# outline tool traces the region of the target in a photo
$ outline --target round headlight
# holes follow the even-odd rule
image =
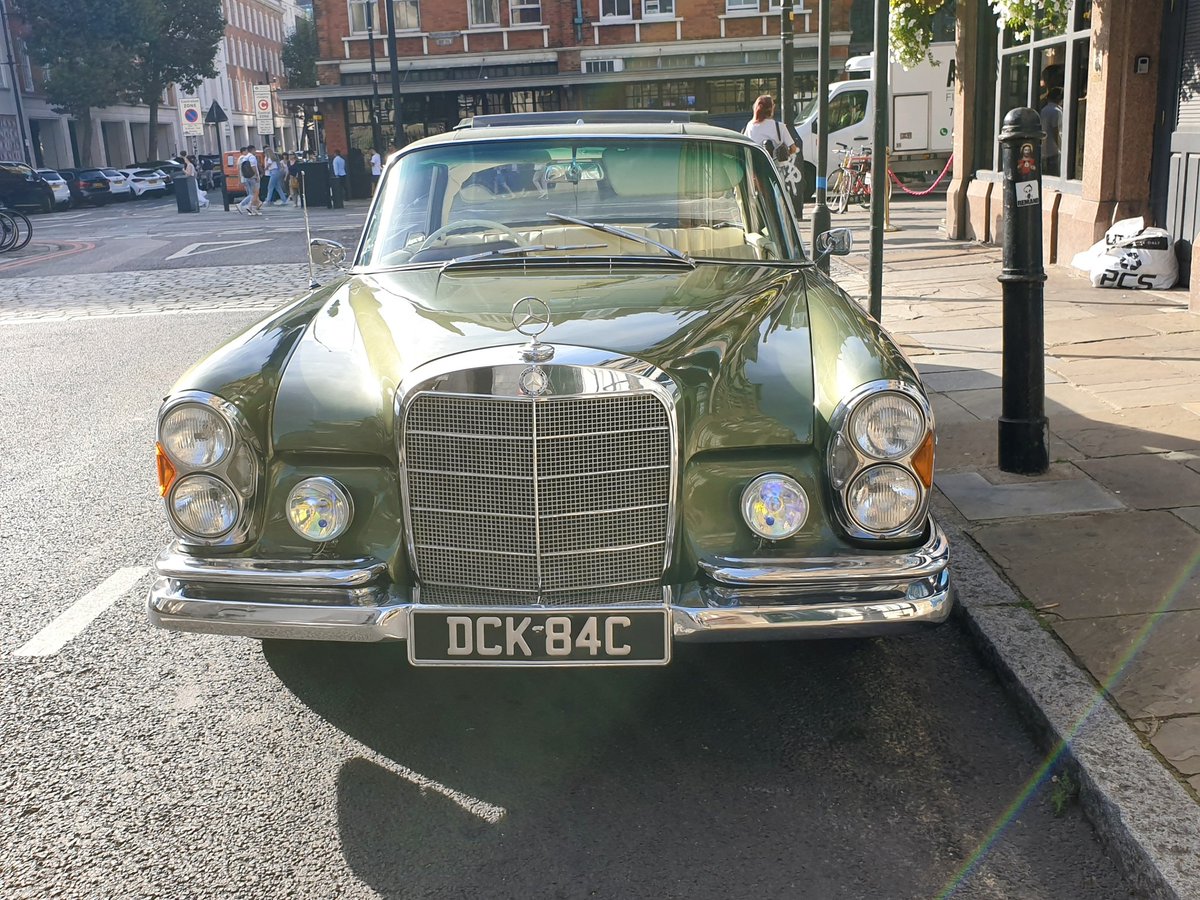
[[[287,508],[288,521],[294,531],[301,537],[314,542],[328,542],[342,535],[349,525],[353,514],[351,499],[346,491],[334,480],[322,476],[305,479],[295,486],[288,497]]]
[[[808,499],[801,485],[790,477],[778,474],[765,474],[756,478],[742,493],[741,508],[744,519],[749,528],[757,535],[768,540],[783,540],[796,534],[805,523],[809,508]]]
[[[228,532],[236,523],[238,515],[238,502],[232,489],[218,478],[204,474],[192,474],[179,480],[171,493],[170,506],[173,518],[184,531],[201,538],[216,538]]]
[[[210,407],[187,403],[172,410],[162,419],[160,426],[161,444],[175,462],[189,468],[206,468],[220,463],[228,453],[232,443],[232,435],[229,425],[222,415]]]
[[[866,398],[856,408],[851,418],[849,430],[851,438],[863,453],[877,459],[891,460],[903,458],[916,451],[926,431],[925,417],[915,402],[905,395],[892,392],[882,392]]]
[[[921,493],[916,479],[907,470],[891,465],[880,465],[865,470],[854,479],[847,492],[847,503],[850,514],[863,529],[877,533],[885,533],[897,530],[907,523],[917,511],[921,501]]]

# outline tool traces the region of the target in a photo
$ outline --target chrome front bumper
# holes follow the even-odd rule
[[[914,550],[830,560],[802,559],[781,561],[766,567],[758,560],[728,560],[702,565],[705,579],[665,589],[676,641],[714,641],[792,639],[891,634],[913,627],[941,624],[950,614],[953,599],[948,570],[949,544],[942,530],[933,521],[926,544]],[[190,556],[173,544],[159,556],[148,600],[151,624],[171,630],[282,639],[370,642],[407,639],[413,591],[387,582],[384,564],[374,560],[299,562],[206,559]]]

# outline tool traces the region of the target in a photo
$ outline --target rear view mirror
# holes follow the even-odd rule
[[[334,241],[316,238],[309,242],[309,257],[313,265],[321,267],[341,267],[346,255],[345,247]]]
[[[569,183],[576,184],[582,181],[600,181],[604,179],[603,171],[599,163],[573,161],[569,163],[554,163],[546,166],[545,173],[547,183]]]
[[[850,254],[853,244],[853,236],[850,228],[836,228],[822,233],[815,238],[814,245],[819,259],[830,255],[843,256]]]

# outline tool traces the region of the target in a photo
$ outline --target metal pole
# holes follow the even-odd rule
[[[819,0],[819,40],[818,57],[817,156],[815,164],[816,177],[815,184],[816,192],[812,234],[814,248],[817,236],[829,230],[831,222],[830,210],[827,204],[828,142],[828,118],[830,31],[830,0]],[[826,254],[817,265],[828,275],[830,265]]]
[[[778,110],[784,129],[788,136],[785,141],[790,145],[793,140],[791,136],[795,118],[794,91],[794,23],[793,0],[781,0],[780,23],[781,47],[781,77],[780,81]],[[803,212],[802,182],[794,185],[790,191],[793,205],[797,218],[802,218]]]
[[[392,113],[393,141],[397,149],[403,145],[402,139],[404,134],[403,113],[401,101],[397,51],[394,5],[390,0],[385,0],[385,7],[392,100]],[[377,147],[382,155],[386,155],[384,149]]]
[[[366,5],[368,39],[370,50],[370,58],[372,89],[371,121],[372,125],[372,139],[375,151],[381,151],[381,143],[378,78],[376,66],[376,59],[373,23],[374,16],[373,9],[374,0],[370,0]],[[390,0],[386,1],[390,7]]]
[[[15,103],[15,109],[18,122],[24,160],[27,165],[35,167],[26,128],[21,92],[20,83],[17,77],[17,67],[9,32],[6,0],[0,0],[0,29],[3,33],[8,66]]]
[[[887,173],[888,116],[890,104],[888,79],[889,63],[888,54],[889,50],[888,35],[889,3],[881,1],[875,3],[874,66],[873,79],[874,83],[875,119],[872,147],[871,200],[871,227],[869,272],[870,278],[869,313],[879,322],[882,315],[882,261]]]
[[[1002,410],[998,425],[999,466],[1002,471],[1027,475],[1044,474],[1049,468],[1048,423],[1044,413],[1044,284],[1046,277],[1043,265],[1041,187],[1041,143],[1045,136],[1037,110],[1017,107],[1006,114],[1001,131],[1003,183],[1003,269],[998,279],[1002,286],[1003,304]]]
[[[309,282],[309,289],[316,289],[319,285],[315,278],[311,252],[311,232],[309,223],[307,198],[306,193],[305,174],[302,168],[300,172],[300,195],[302,202],[306,239],[306,257],[308,266]]]

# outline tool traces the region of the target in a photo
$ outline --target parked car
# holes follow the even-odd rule
[[[644,665],[668,663],[675,642],[889,634],[945,621],[952,606],[947,539],[927,510],[933,479],[934,419],[917,372],[884,330],[813,264],[771,158],[747,137],[704,124],[639,122],[626,125],[488,125],[416,141],[391,157],[356,251],[342,274],[256,323],[183,374],[158,412],[156,456],[161,495],[176,540],[158,556],[147,608],[154,625],[182,631],[317,640],[404,640],[413,665]],[[820,254],[850,252],[850,231],[838,228],[817,239]],[[340,264],[347,251],[319,238],[309,248],[315,263]]]
[[[168,176],[160,170],[154,169],[122,169],[122,173],[127,179],[135,197],[139,198],[148,194],[163,194],[167,193]]]
[[[80,168],[78,169],[62,169],[58,171],[67,183],[71,192],[72,204],[78,206],[86,204],[102,207],[112,199],[111,183],[100,168]]]
[[[71,200],[70,189],[67,183],[56,170],[47,168],[40,168],[36,171],[52,190],[55,206],[60,211],[69,208]]]
[[[174,193],[174,178],[183,174],[185,168],[180,164],[173,160],[155,160],[153,161],[139,163],[135,163],[129,168],[148,169],[154,169],[163,172],[167,177],[167,193]]]
[[[0,204],[16,209],[29,209],[45,212],[51,212],[55,206],[53,189],[33,168],[20,161],[0,160]]]
[[[120,170],[113,168],[105,168],[100,170],[109,181],[111,195],[114,200],[127,200],[134,199],[136,195],[126,175]]]

